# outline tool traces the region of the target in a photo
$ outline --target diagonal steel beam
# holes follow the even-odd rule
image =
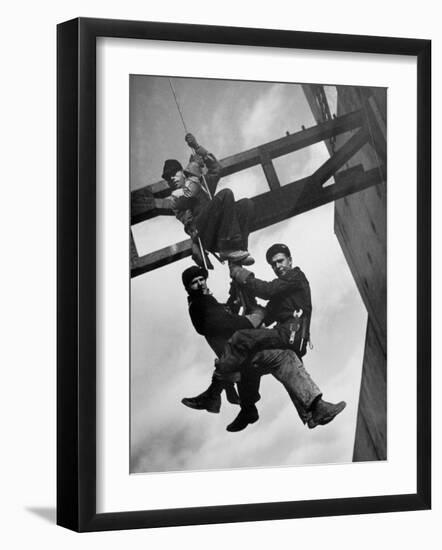
[[[365,120],[363,110],[358,110],[298,132],[231,156],[225,158],[220,161],[222,168],[221,176],[227,176],[263,163],[263,158],[268,164],[271,160],[299,150],[337,135],[362,126]],[[167,213],[164,204],[156,204],[153,199],[160,199],[168,196],[171,191],[167,183],[163,180],[131,192],[131,225],[151,218],[161,213]],[[145,197],[150,197],[150,201]]]
[[[369,135],[367,129],[363,127],[353,135],[321,166],[313,173],[312,177],[316,186],[321,186],[327,182],[345,163],[353,157],[355,153],[361,149],[369,139]]]
[[[307,177],[284,186],[274,191],[267,192],[253,198],[256,212],[256,222],[251,231],[255,231],[269,226],[328,203],[375,185],[382,184],[382,178],[378,167],[365,172],[361,165],[336,173],[336,183],[324,188],[311,185],[313,177]],[[131,270],[131,276],[134,277],[187,257],[191,254],[189,239],[138,258]]]

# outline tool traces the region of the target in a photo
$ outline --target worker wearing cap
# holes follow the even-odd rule
[[[250,265],[255,262],[248,252],[248,238],[253,218],[253,202],[249,199],[243,199],[235,203],[233,192],[229,189],[223,189],[211,198],[214,193],[221,174],[221,167],[216,158],[198,143],[192,134],[187,134],[185,138],[186,142],[193,151],[188,164],[185,169],[176,159],[169,159],[165,161],[162,177],[166,180],[172,189],[172,207],[177,218],[183,223],[185,230],[191,237],[194,242],[199,238],[206,250],[220,253],[221,258],[246,265]],[[203,177],[204,167],[208,171]],[[201,261],[196,262],[202,265]]]
[[[312,309],[310,286],[306,277],[299,267],[293,267],[291,254],[287,246],[283,244],[275,244],[268,249],[266,256],[267,261],[271,266],[277,278],[269,282],[263,281],[255,277],[253,273],[239,266],[231,266],[231,275],[233,280],[250,294],[267,301],[264,323],[267,327],[276,321],[276,326],[272,329],[262,329],[258,331],[245,332],[235,335],[235,339],[228,346],[219,363],[221,371],[234,372],[251,351],[272,348],[284,348],[293,349],[300,358],[305,355],[310,335],[310,324]]]
[[[254,301],[255,309],[252,304],[247,316],[241,316],[232,312],[230,303],[224,304],[219,303],[212,295],[207,286],[208,271],[198,266],[193,266],[182,272],[182,282],[188,294],[189,315],[196,331],[205,337],[210,346],[217,355],[221,353],[227,340],[239,329],[250,329],[260,324],[263,317],[262,309]],[[259,399],[259,375],[253,371],[249,376],[245,375],[238,384],[239,399],[232,382],[224,382],[214,377],[209,386],[204,392],[195,397],[182,399],[182,403],[191,408],[205,410],[214,413],[218,413],[221,405],[221,393],[225,389],[227,399],[230,403],[237,404],[241,401],[253,406]]]
[[[253,355],[260,350],[277,349],[293,350],[300,359],[305,355],[310,337],[310,325],[312,310],[310,286],[306,277],[299,267],[293,267],[290,249],[284,244],[277,243],[271,246],[266,253],[266,258],[278,278],[269,282],[263,281],[255,277],[253,273],[237,265],[230,265],[232,279],[251,295],[268,301],[265,310],[264,324],[268,326],[277,323],[273,328],[245,329],[237,331],[227,343],[221,356],[216,363],[216,376],[223,380],[237,380],[243,364],[250,360]],[[328,422],[346,406],[344,402],[334,405],[321,400],[315,400],[312,416],[317,423],[323,424]],[[243,411],[239,414],[247,420],[247,411]],[[253,414],[248,415],[253,419]]]
[[[274,349],[258,352],[248,364],[243,365],[241,371],[241,379],[238,385],[241,409],[235,420],[226,427],[229,432],[239,432],[259,419],[256,403],[260,398],[259,391],[260,375],[270,373],[284,385],[303,423],[311,428],[330,422],[337,413],[331,414],[329,404],[322,400],[322,393],[313,381],[300,360],[293,351],[285,349]],[[182,273],[182,280],[188,294],[189,312],[193,325],[198,333],[205,336],[209,344],[219,357],[223,351],[226,341],[238,330],[252,330],[260,325],[264,313],[255,308],[246,316],[234,315],[225,305],[218,302],[211,294],[207,286],[207,271],[194,265]],[[224,388],[222,380],[215,376],[207,390],[196,397],[182,399],[183,404],[192,408],[219,412],[221,403],[221,393]],[[229,397],[229,390],[227,385],[226,390],[228,401],[236,402]],[[314,418],[312,410],[317,411]]]

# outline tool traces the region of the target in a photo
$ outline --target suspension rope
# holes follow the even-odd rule
[[[185,134],[187,135],[188,131],[184,119],[176,93],[170,77],[168,77],[169,84],[174,98],[177,109],[181,119]],[[198,236],[197,240],[204,267],[208,274],[208,264],[205,250],[202,243],[201,238]],[[213,198],[206,181],[204,174],[202,174],[203,185],[203,189],[209,196],[211,200]],[[191,148],[194,154],[196,155],[195,149]],[[219,259],[215,254],[215,256],[219,261]]]
[[[197,241],[198,239],[198,244],[200,251],[200,253],[202,257],[203,265],[206,271],[208,277],[208,265],[207,260],[206,253],[202,244],[200,237],[198,235]]]
[[[172,83],[172,80],[169,76],[168,79],[173,96],[182,122],[185,133],[186,134],[188,134],[188,132],[184,119],[178,100],[174,87]],[[212,194],[209,188],[204,174],[202,172],[201,177],[203,184],[203,189],[208,195],[210,199],[214,199],[213,198]],[[194,154],[196,155],[196,153],[195,149],[191,148]]]
[[[188,132],[182,113],[180,107],[176,94],[175,90],[173,86],[171,78],[170,77],[168,78],[170,86],[176,105],[182,122],[184,129],[186,135]]]

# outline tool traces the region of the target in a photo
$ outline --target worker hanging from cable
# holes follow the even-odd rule
[[[195,262],[202,267],[210,268],[205,251],[219,253],[220,259],[244,265],[251,265],[255,262],[248,252],[248,238],[253,217],[253,202],[249,199],[243,199],[235,203],[233,192],[229,189],[224,189],[214,195],[216,186],[221,176],[221,166],[215,157],[199,144],[193,134],[188,133],[171,80],[168,80],[185,130],[185,141],[192,151],[189,162],[185,168],[175,159],[165,160],[162,176],[172,189],[172,207],[176,216],[183,224],[186,232],[192,238],[192,256]]]

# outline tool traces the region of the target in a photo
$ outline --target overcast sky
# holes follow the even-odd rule
[[[225,431],[240,409],[223,401],[220,414],[192,410],[181,404],[181,398],[197,395],[208,386],[213,370],[214,355],[202,336],[195,332],[188,316],[186,294],[181,282],[181,272],[193,263],[188,258],[132,279],[131,288],[131,472],[151,472],[350,462],[352,455],[367,315],[333,230],[334,204],[329,204],[252,234],[248,248],[257,260],[253,270],[260,279],[271,280],[274,274],[265,261],[265,250],[275,242],[284,242],[291,248],[294,262],[303,270],[310,282],[313,302],[312,339],[314,347],[304,359],[305,366],[328,401],[347,400],[347,409],[329,425],[310,430],[302,424],[283,386],[269,374],[262,378],[258,408],[261,419],[238,434]],[[173,82],[187,127],[201,143],[220,159],[296,131],[315,124],[300,85],[174,78]],[[185,164],[191,152],[184,141],[184,131],[167,77],[131,76],[131,188],[135,189],[160,180],[165,158],[176,158]],[[132,227],[139,256],[186,238],[180,223],[172,217],[159,217]],[[312,173],[329,156],[323,143],[273,161],[282,185]],[[237,198],[250,197],[268,191],[262,168],[258,166],[221,180],[218,189],[230,186]],[[226,300],[229,283],[228,268],[215,263],[215,271],[210,274],[209,287],[219,301]],[[332,86],[327,91],[332,113],[337,99]]]

